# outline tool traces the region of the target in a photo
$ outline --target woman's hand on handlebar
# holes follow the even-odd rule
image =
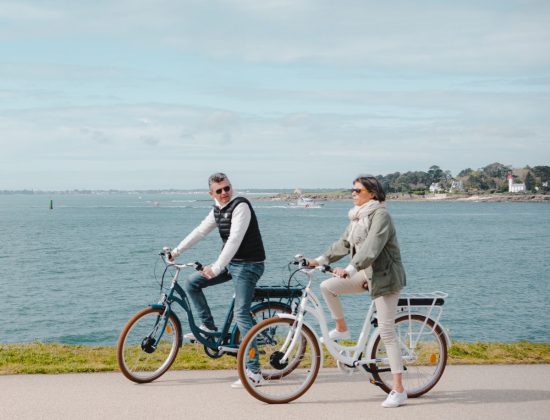
[[[336,277],[344,278],[349,277],[349,274],[342,268],[338,267],[332,269],[332,274]]]
[[[308,267],[315,267],[319,266],[319,262],[317,260],[313,259],[308,259],[306,258],[307,263]]]
[[[318,260],[314,259],[308,259],[303,256],[304,255],[298,254],[294,257],[294,264],[298,264],[302,268],[307,268],[312,269],[316,268],[322,271],[323,272],[332,272],[332,268],[328,265],[325,264],[321,265]]]

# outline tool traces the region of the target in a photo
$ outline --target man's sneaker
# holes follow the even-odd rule
[[[214,331],[203,324],[198,328],[207,333],[212,333],[216,332],[215,328]],[[184,335],[184,338],[189,340],[192,341],[196,341],[196,338],[192,332],[191,332]]]
[[[394,390],[392,390],[389,394],[386,399],[382,404],[383,407],[388,408],[394,408],[404,404],[408,397],[406,391],[404,391],[400,393]]]
[[[246,369],[246,374],[249,381],[253,387],[257,387],[262,385],[264,381],[262,374],[260,372],[256,373],[253,372],[248,369]],[[243,388],[243,385],[240,379],[231,384],[232,389],[233,388]]]
[[[348,330],[341,332],[335,329],[334,329],[330,331],[329,334],[330,339],[335,340],[344,340],[349,339],[351,338],[349,330]]]

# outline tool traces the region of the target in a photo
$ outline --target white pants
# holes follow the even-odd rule
[[[392,374],[402,373],[403,369],[400,349],[396,338],[395,327],[395,318],[399,296],[399,292],[377,297],[374,301],[377,313],[378,327],[380,335],[385,347],[389,361]],[[328,306],[331,312],[332,318],[336,320],[344,319],[344,312],[340,300],[338,296],[342,294],[352,294],[365,292],[363,285],[366,280],[366,274],[363,269],[350,278],[345,278],[333,277],[324,281],[320,285],[321,291]]]

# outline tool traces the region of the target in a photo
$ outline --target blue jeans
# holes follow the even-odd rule
[[[214,330],[216,329],[213,317],[202,289],[208,287],[226,282],[233,278],[234,283],[235,295],[234,317],[242,337],[242,339],[253,326],[253,322],[250,312],[255,286],[262,275],[264,271],[264,263],[238,262],[231,262],[228,267],[228,270],[209,280],[204,277],[198,272],[192,274],[184,282],[183,287],[203,324],[208,328]],[[254,372],[259,371],[257,360],[251,362],[247,367]]]

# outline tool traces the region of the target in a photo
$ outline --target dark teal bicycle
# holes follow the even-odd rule
[[[202,344],[207,355],[215,359],[226,354],[236,356],[241,339],[241,334],[233,321],[234,297],[230,304],[221,331],[209,333],[202,330],[196,325],[186,293],[178,283],[178,278],[182,270],[191,268],[200,271],[203,266],[199,263],[177,264],[166,259],[167,254],[164,250],[160,255],[165,265],[160,283],[161,297],[159,302],[148,306],[135,314],[125,325],[119,337],[117,345],[117,360],[119,368],[126,378],[137,383],[147,383],[159,378],[171,367],[183,343],[182,326],[180,320],[174,310],[174,303],[178,304],[187,315],[189,326],[197,342]],[[301,299],[302,287],[290,287],[290,282],[285,286],[256,287],[251,312],[255,324],[272,317],[277,313],[291,313],[294,301]],[[163,285],[172,277],[168,288]]]

